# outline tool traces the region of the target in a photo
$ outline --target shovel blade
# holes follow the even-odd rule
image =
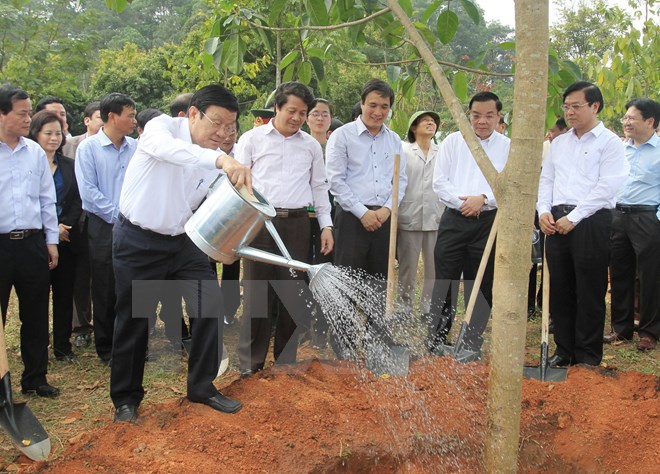
[[[433,349],[433,353],[438,356],[448,356],[454,358],[457,362],[465,364],[470,362],[480,360],[480,352],[470,350],[465,348],[457,350],[455,346],[442,344],[437,344]]]
[[[568,368],[558,367],[546,367],[544,371],[541,370],[541,366],[525,366],[523,370],[523,376],[526,378],[539,380],[543,382],[555,382],[566,381]]]
[[[28,407],[23,403],[13,404],[13,417],[7,403],[0,411],[0,424],[8,434],[13,444],[29,458],[35,461],[43,461],[47,459],[51,449],[51,443],[48,435],[40,423]]]

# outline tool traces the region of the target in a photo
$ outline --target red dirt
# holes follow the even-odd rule
[[[141,411],[138,424],[108,424],[83,437],[52,462],[20,466],[28,472],[59,473],[204,473],[211,472],[236,473],[378,473],[485,472],[481,460],[486,427],[485,410],[487,367],[481,364],[461,365],[446,357],[414,361],[408,379],[379,378],[345,364],[304,362],[292,367],[269,369],[249,379],[237,380],[221,390],[245,403],[239,414],[225,415],[182,399],[151,405]],[[524,380],[519,473],[551,473],[658,472],[657,447],[660,440],[659,382],[656,377],[633,372],[573,367],[566,382],[552,383]]]

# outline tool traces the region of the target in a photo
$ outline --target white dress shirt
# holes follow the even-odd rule
[[[240,163],[250,168],[254,187],[276,208],[297,209],[313,206],[321,228],[333,225],[330,214],[331,208],[328,195],[329,186],[325,174],[322,149],[318,141],[306,132],[300,131],[289,137],[284,136],[270,123],[254,128],[242,135],[236,147],[235,156]]]
[[[6,144],[0,141],[0,234],[6,234],[14,230],[44,229],[47,244],[59,244],[59,230],[56,209],[56,194],[54,182],[47,158],[42,148],[34,141],[21,137],[18,144],[13,150]]]
[[[557,137],[553,141],[547,161],[541,172],[538,195],[537,209],[539,216],[550,211],[553,205],[571,205],[578,206],[566,216],[575,225],[601,209],[614,209],[617,193],[628,176],[628,165],[625,159],[624,146],[619,137],[608,129],[601,122],[579,139],[573,129]]]
[[[426,157],[418,144],[404,142],[403,147],[407,163],[406,173],[408,181],[405,194],[399,208],[398,223],[399,229],[410,231],[437,231],[441,215],[444,207],[439,201],[433,189],[433,181],[435,162],[439,148],[438,144],[432,141]]]
[[[435,165],[433,188],[442,202],[451,208],[458,210],[464,202],[458,196],[477,196],[483,194],[487,195],[488,203],[484,209],[491,210],[498,208],[495,197],[485,177],[479,168],[461,132],[453,132],[441,143]],[[486,140],[479,140],[488,157],[499,174],[504,168],[508,159],[510,144],[510,139],[495,131]]]
[[[372,136],[360,118],[337,129],[330,135],[326,148],[326,172],[331,192],[340,206],[360,219],[368,210],[366,206],[376,206],[392,208],[392,184],[395,154],[400,154],[400,177],[398,202],[402,200],[406,190],[407,180],[406,171],[406,159],[399,136],[384,125],[376,136]]]
[[[120,212],[135,225],[165,235],[175,236],[184,233],[184,225],[206,196],[209,186],[221,171],[215,168],[216,157],[225,154],[220,150],[206,149],[192,143],[189,127],[188,117],[174,118],[162,115],[149,121],[138,143],[138,147],[127,169],[119,203]]]

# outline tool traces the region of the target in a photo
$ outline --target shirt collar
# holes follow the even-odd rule
[[[354,121],[356,122],[358,135],[360,135],[366,131],[367,133],[371,134],[362,120],[361,115]],[[380,131],[375,135],[377,136],[385,132],[387,129],[386,125],[382,124]]]
[[[641,144],[640,147],[645,145],[649,145],[654,147],[657,148],[660,144],[660,135],[659,137],[655,131],[654,132],[650,138],[646,142]],[[627,141],[626,139],[626,145],[634,148],[633,140],[632,139],[628,139]]]
[[[588,134],[592,134],[596,138],[600,136],[606,129],[602,121],[598,121],[600,122],[593,128],[587,132],[583,134],[583,137]],[[572,128],[571,131],[572,135],[577,139],[579,139],[574,128]]]
[[[292,135],[288,137],[285,136],[274,127],[273,120],[270,120],[269,122],[261,126],[261,127],[265,127],[264,128],[265,135],[266,134],[274,133],[286,139],[294,137],[302,135],[301,134],[301,129],[300,129],[295,133]]]
[[[110,145],[114,146],[113,142],[110,139],[105,133],[104,131],[104,127],[102,127],[99,131],[97,135],[99,135],[99,143],[104,147]],[[125,145],[126,147],[127,141],[126,136],[124,136],[123,138],[122,136],[122,141],[120,147],[120,149],[124,148]]]

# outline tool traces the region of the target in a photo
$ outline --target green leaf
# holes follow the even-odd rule
[[[282,76],[282,82],[288,82],[292,80],[295,72],[296,70],[296,63],[294,63],[290,65],[285,69],[283,69]]]
[[[299,51],[295,50],[290,52],[280,61],[280,68],[283,70],[288,67],[291,63],[297,59],[299,55]]]
[[[219,38],[218,37],[215,37],[207,39],[204,45],[204,51],[210,55],[214,54],[218,46],[219,42]]]
[[[310,57],[310,61],[314,69],[315,74],[318,81],[322,81],[325,79],[324,64],[323,60],[319,58],[315,57]]]
[[[390,83],[394,83],[398,80],[401,73],[401,67],[393,65],[388,65],[386,68],[387,81]]]
[[[411,17],[413,13],[413,9],[411,0],[399,0],[399,3],[402,8],[409,18],[410,17]]]
[[[476,26],[479,24],[481,20],[480,12],[476,5],[470,0],[461,0],[461,3],[465,11],[472,20]]]
[[[313,25],[328,25],[329,20],[328,11],[326,7],[325,0],[303,0],[308,14]]]
[[[323,80],[318,80],[317,83],[321,96],[326,96],[327,94],[327,82],[324,78]]]
[[[238,34],[223,42],[223,65],[227,67],[230,72],[237,75],[242,72],[244,56],[247,49],[247,45]]]
[[[427,26],[423,23],[419,22],[415,22],[413,25],[423,38],[430,47],[433,47],[437,38]]]
[[[422,15],[421,20],[423,22],[427,22],[444,2],[446,0],[436,0],[436,1],[430,4],[427,8]]]
[[[266,49],[268,53],[272,55],[272,50],[273,52],[275,40],[272,32],[258,28],[257,33],[260,38],[262,43]]]
[[[513,41],[505,41],[507,42],[503,42],[497,45],[497,47],[503,50],[515,50],[515,42]]]
[[[468,84],[466,72],[460,71],[454,74],[453,79],[453,88],[455,93],[457,97],[461,102],[465,102],[467,99],[467,92]]]
[[[575,80],[578,80],[582,78],[582,72],[579,67],[578,65],[571,61],[567,60],[566,60],[562,62],[562,66],[572,74]]]
[[[402,94],[407,101],[412,101],[414,97],[416,90],[416,77],[407,77],[403,82],[401,88]]]
[[[274,24],[284,9],[288,2],[288,0],[271,0],[268,5],[269,13],[268,15],[269,23]]]
[[[437,23],[437,30],[438,36],[440,40],[443,44],[448,44],[452,40],[456,33],[459,25],[459,21],[458,16],[454,12],[449,10],[445,10],[439,15]]]
[[[311,62],[306,60],[301,63],[298,72],[298,80],[305,84],[310,84],[312,77],[312,66]]]
[[[306,48],[307,55],[313,57],[321,59],[325,59],[325,51],[321,48],[316,47]]]
[[[129,2],[129,0],[106,0],[106,4],[107,8],[108,8],[119,13],[123,12],[127,6]]]

